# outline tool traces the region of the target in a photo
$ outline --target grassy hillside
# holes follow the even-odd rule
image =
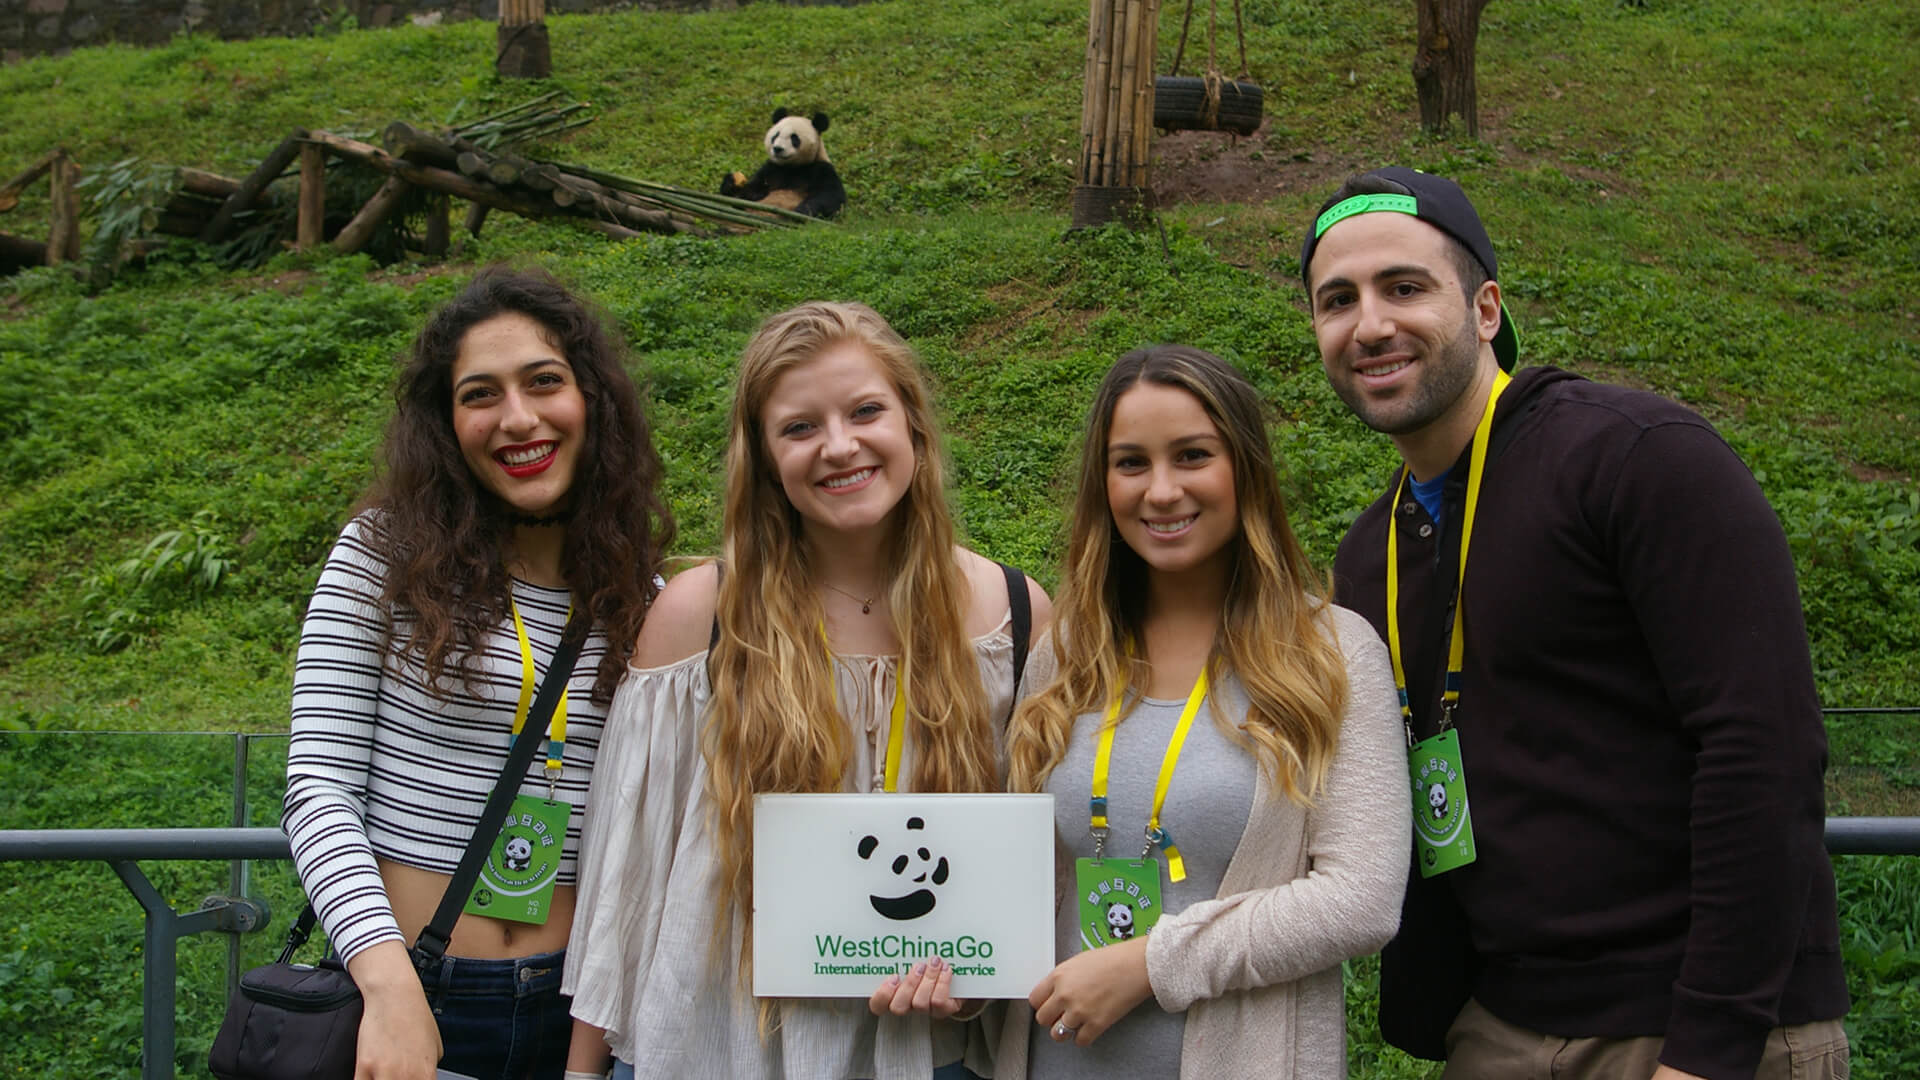
[[[1269,397],[1301,531],[1319,559],[1386,479],[1392,451],[1353,422],[1325,388],[1297,286],[1297,249],[1312,208],[1347,172],[1388,161],[1448,172],[1468,187],[1489,223],[1521,329],[1523,359],[1667,392],[1709,415],[1757,472],[1793,543],[1823,697],[1835,707],[1920,704],[1920,95],[1920,13],[1896,0],[1793,5],[1785,0],[1504,0],[1489,7],[1479,47],[1483,141],[1419,136],[1409,76],[1414,27],[1405,5],[1246,0],[1249,62],[1267,92],[1269,126],[1251,139],[1188,135],[1166,141],[1164,232],[1066,234],[1085,19],[1083,0],[893,1],[852,8],[761,6],[704,15],[631,14],[551,19],[557,79],[528,87],[491,77],[492,24],[343,32],[324,38],[97,49],[0,68],[0,177],[59,142],[94,169],[130,157],[243,175],[294,125],[344,132],[486,114],[553,87],[592,103],[599,120],[545,151],[622,173],[703,188],[754,161],[773,106],[828,110],[828,143],[852,197],[835,226],[722,240],[652,238],[622,243],[497,215],[450,265],[377,267],[364,258],[282,257],[264,271],[230,272],[179,254],[91,296],[66,275],[37,270],[0,283],[0,727],[36,729],[282,731],[297,621],[327,545],[371,475],[397,350],[472,267],[498,258],[541,263],[589,290],[622,324],[649,392],[687,554],[713,546],[724,408],[733,359],[760,315],[820,295],[872,302],[919,347],[936,376],[953,451],[953,498],[972,543],[1053,583],[1067,459],[1090,388],[1115,355],[1147,340],[1189,340],[1239,362]],[[98,873],[67,880],[0,866],[0,998],[35,1017],[48,1041],[6,1054],[7,1076],[67,1061],[125,1001],[70,990],[96,963],[67,954],[42,972],[34,957],[80,923],[83,948],[124,957],[138,924],[97,925]],[[1842,860],[1864,1077],[1920,1072],[1920,951],[1912,950],[1920,862]],[[220,821],[220,797],[181,802],[151,786],[155,761],[186,751],[112,750],[61,765],[90,798],[70,816],[28,796],[37,768],[20,737],[5,744],[0,820],[12,825],[89,824],[109,806],[148,805],[169,825]],[[1910,715],[1833,718],[1837,810],[1920,814],[1920,760]],[[183,1063],[210,1030],[206,987],[183,995]],[[1356,1075],[1421,1075],[1419,1068],[1356,1037]],[[51,1075],[121,1075],[130,1061],[124,1036],[75,1067]],[[0,230],[43,234],[47,206],[38,191],[0,220]],[[1161,42],[1169,59],[1182,5],[1167,4]],[[1366,1029],[1363,963],[1355,1031]]]

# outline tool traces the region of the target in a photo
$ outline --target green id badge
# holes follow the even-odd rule
[[[1457,731],[1449,729],[1414,745],[1409,751],[1415,844],[1422,877],[1432,877],[1473,862],[1476,857],[1464,773]]]
[[[571,809],[570,804],[520,794],[515,797],[506,818],[487,855],[474,890],[463,911],[523,923],[544,924],[550,914],[551,898],[557,880]]]
[[[1157,921],[1161,908],[1161,879],[1159,862],[1154,859],[1101,859],[1079,858],[1075,862],[1079,935],[1084,948],[1092,949],[1146,935]]]

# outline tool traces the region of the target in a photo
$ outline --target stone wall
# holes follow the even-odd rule
[[[358,27],[385,27],[411,21],[424,24],[498,18],[498,0],[157,0],[0,0],[0,62],[13,63],[30,56],[62,55],[75,47],[113,42],[147,45],[163,44],[181,32],[208,33],[227,40],[269,36],[306,36],[327,28],[345,26],[349,16]],[[549,14],[593,13],[627,9],[652,10],[737,9],[741,0],[546,0]],[[792,4],[853,4],[860,0],[780,0]]]

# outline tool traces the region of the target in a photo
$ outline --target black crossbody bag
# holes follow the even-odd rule
[[[220,1080],[353,1080],[358,1029],[363,1013],[363,999],[343,963],[330,956],[313,965],[291,962],[294,954],[309,938],[317,917],[310,902],[296,921],[276,962],[246,970],[229,1002],[223,1021],[209,1053],[209,1070]],[[479,874],[486,855],[543,737],[577,660],[585,634],[587,618],[577,611],[568,623],[524,725],[493,788],[474,833],[434,915],[410,950],[415,968],[423,973],[439,971],[454,925]]]

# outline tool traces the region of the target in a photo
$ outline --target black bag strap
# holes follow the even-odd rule
[[[1032,627],[1032,609],[1025,573],[1005,563],[999,563],[1007,584],[1013,646],[1013,676],[1014,696],[1016,700],[1029,652]]]
[[[423,929],[412,950],[416,968],[424,972],[437,967],[448,946],[452,929],[478,877],[482,863],[541,740],[545,737],[551,716],[567,684],[582,647],[590,617],[577,607],[562,632],[562,637],[529,712],[528,720],[512,745],[509,758],[493,788],[469,844],[429,925]]]
[[[310,901],[307,903],[291,928],[286,942],[277,960],[281,964],[288,963],[300,947],[306,943],[316,922],[317,913]]]

